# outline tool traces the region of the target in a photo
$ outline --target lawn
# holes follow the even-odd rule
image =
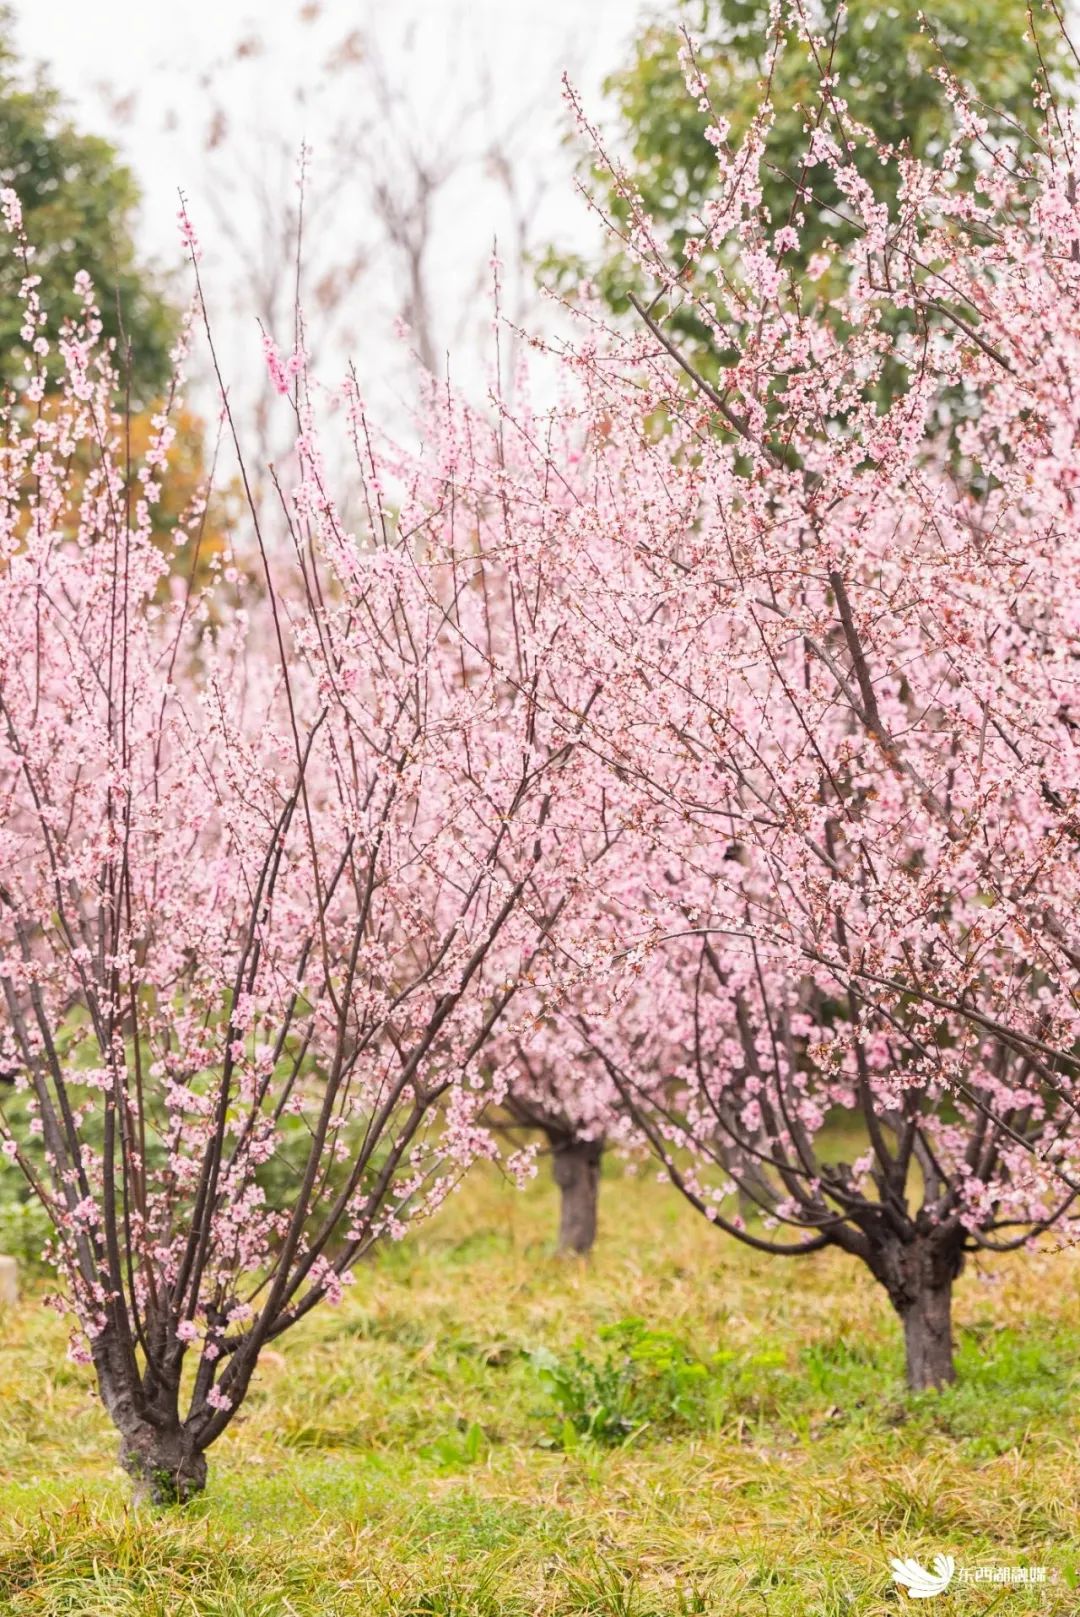
[[[523,1195],[490,1171],[476,1174],[427,1227],[364,1267],[342,1307],[327,1310],[277,1345],[242,1416],[212,1453],[209,1493],[183,1512],[134,1511],[87,1371],[65,1360],[66,1325],[34,1295],[0,1322],[0,1613],[21,1617],[381,1617],[528,1617],[576,1613],[607,1617],[688,1617],[696,1613],[791,1617],[926,1610],[1070,1613],[1079,1610],[1080,1257],[1070,1250],[970,1265],[957,1290],[960,1384],[943,1395],[907,1396],[902,1387],[897,1325],[872,1281],[839,1254],[792,1262],[756,1256],[714,1233],[649,1173],[605,1182],[600,1245],[589,1264],[551,1256],[555,1201],[544,1175]],[[958,1581],[940,1600],[911,1602],[890,1583],[889,1557],[931,1558],[951,1552],[962,1571],[991,1563],[1048,1568],[1043,1588],[1001,1588]]]

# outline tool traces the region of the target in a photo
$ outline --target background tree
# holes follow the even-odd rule
[[[140,190],[110,142],[77,129],[42,70],[28,75],[12,47],[13,18],[10,7],[0,7],[0,183],[18,194],[32,261],[8,250],[0,261],[0,386],[25,386],[28,345],[24,335],[23,275],[39,275],[38,295],[49,316],[54,337],[64,319],[83,317],[83,301],[75,283],[80,272],[91,277],[102,340],[114,344],[132,459],[138,462],[156,434],[153,413],[169,391],[173,370],[171,352],[181,330],[181,314],[162,277],[141,260],[134,240]],[[214,488],[203,420],[185,405],[169,410],[173,437],[170,481],[154,511],[155,542],[170,556],[172,569],[182,577],[191,563],[197,530],[200,567],[208,569],[227,547],[226,533],[236,509],[227,487]],[[41,408],[51,410],[50,392],[63,380],[64,362],[55,343],[42,362],[47,391]],[[35,356],[33,371],[43,369]]]
[[[204,173],[191,186],[213,228],[206,228],[207,283],[217,303],[227,296],[234,317],[222,347],[223,366],[231,373],[232,399],[255,449],[254,469],[280,459],[286,448],[270,432],[281,420],[265,369],[245,360],[258,350],[258,329],[295,333],[302,308],[304,347],[314,374],[334,354],[355,361],[380,415],[394,413],[399,431],[414,411],[429,374],[461,384],[476,355],[489,352],[492,240],[498,238],[502,308],[510,318],[501,335],[504,386],[512,386],[520,325],[537,310],[538,292],[527,260],[549,179],[543,168],[525,161],[530,124],[538,108],[507,96],[482,58],[445,64],[445,94],[432,101],[398,65],[417,48],[418,19],[376,6],[335,3],[297,8],[299,49],[312,52],[306,71],[280,61],[280,16],[268,16],[224,41],[220,57],[206,73],[192,65],[189,96],[170,116],[191,121],[190,138],[204,149]],[[257,137],[235,110],[250,98],[265,109]],[[474,206],[479,192],[483,221],[476,230],[460,229],[459,210]],[[259,83],[281,72],[281,92],[266,102]],[[372,338],[398,336],[373,363]],[[268,487],[255,489],[256,498],[273,497]],[[314,123],[318,134],[312,145],[304,144]],[[463,37],[454,52],[469,50]]]
[[[941,0],[922,9],[910,0],[888,7],[871,0],[828,1],[819,13],[798,0],[792,11],[813,22],[813,43],[796,29],[771,24],[769,0],[678,0],[660,10],[635,41],[632,57],[605,84],[616,115],[601,152],[586,146],[581,178],[611,227],[596,261],[548,256],[546,268],[564,288],[586,275],[612,309],[622,314],[649,283],[625,241],[637,208],[644,210],[670,261],[682,267],[682,285],[703,291],[718,266],[717,250],[703,243],[708,202],[715,196],[716,140],[739,144],[749,131],[767,91],[771,109],[760,179],[763,205],[776,228],[803,213],[798,245],[788,252],[784,269],[804,278],[811,259],[825,293],[833,283],[822,268],[832,244],[850,244],[849,208],[829,173],[803,171],[807,121],[821,121],[824,105],[818,89],[824,73],[835,80],[828,117],[840,106],[888,149],[938,161],[955,127],[955,113],[935,73],[943,67],[976,92],[989,125],[983,137],[960,154],[955,181],[966,186],[986,164],[991,146],[1035,125],[1031,87],[1049,70],[1059,94],[1075,67],[1053,18],[1041,28],[1038,48],[1024,26],[1025,12],[1014,0]],[[669,326],[712,373],[726,356],[688,298],[675,300]],[[879,202],[895,200],[898,172],[867,143],[858,143],[851,164]],[[686,92],[687,34],[706,93],[695,98]],[[691,262],[685,258],[691,241],[702,249]],[[800,196],[793,181],[803,180],[813,193]]]
[[[125,354],[130,354],[130,383],[134,405],[147,405],[166,388],[171,368],[169,356],[179,322],[161,281],[139,259],[133,235],[139,194],[135,180],[108,140],[78,131],[42,69],[30,75],[18,61],[11,42],[13,19],[10,7],[0,8],[0,185],[13,188],[20,198],[29,241],[34,244],[33,272],[41,277],[43,299],[56,318],[79,316],[82,308],[73,284],[78,271],[89,272],[96,286],[104,337],[116,341],[120,368],[126,372]],[[24,380],[23,306],[19,291],[24,272],[17,255],[5,252],[0,270],[0,382],[9,385]],[[53,381],[62,373],[62,364],[54,354],[47,368]]]
[[[583,1256],[591,1252],[597,1237],[601,1167],[604,1152],[614,1137],[625,1133],[626,1113],[616,1108],[617,1094],[601,1063],[582,1048],[569,1059],[563,1029],[554,1027],[532,1036],[527,1047],[519,1042],[507,1058],[512,1075],[504,1106],[514,1126],[542,1135],[559,1195],[558,1252]]]

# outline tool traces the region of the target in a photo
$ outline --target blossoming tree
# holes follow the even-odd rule
[[[0,945],[0,1064],[19,1075],[0,1136],[53,1219],[53,1254],[77,1316],[74,1352],[90,1356],[130,1474],[158,1500],[183,1499],[205,1486],[207,1450],[241,1408],[262,1348],[323,1301],[335,1302],[361,1255],[435,1207],[475,1154],[493,1149],[481,1115],[493,1092],[480,1063],[496,1027],[514,1024],[518,991],[529,993],[528,1020],[580,969],[582,936],[564,933],[598,850],[573,724],[547,718],[548,645],[528,632],[530,609],[513,563],[488,564],[478,541],[486,511],[455,497],[453,455],[437,467],[438,500],[417,505],[407,486],[394,515],[356,387],[343,396],[367,510],[360,532],[349,531],[328,492],[300,358],[266,347],[272,378],[296,421],[296,480],[281,492],[276,538],[257,528],[262,593],[225,569],[215,585],[158,590],[167,561],[151,542],[152,510],[169,473],[167,413],[142,463],[132,463],[88,282],[82,319],[58,336],[67,381],[59,408],[35,415],[41,372],[5,404],[0,467]],[[53,338],[28,273],[26,324],[40,362]],[[18,200],[9,192],[4,205],[17,240]],[[73,456],[84,462],[73,504]]]
[[[606,1148],[626,1130],[627,1117],[603,1064],[581,1049],[569,1052],[563,1026],[555,1022],[533,1030],[527,1044],[518,1042],[502,1056],[509,1073],[503,1105],[511,1133],[519,1129],[541,1135],[550,1158],[552,1174],[559,1193],[558,1252],[585,1256],[592,1250],[597,1236],[601,1164]]]
[[[609,963],[619,947],[625,906],[637,890],[636,863],[650,851],[636,829],[642,806],[632,784],[613,777],[604,760],[584,740],[591,705],[600,690],[595,671],[561,655],[567,608],[556,580],[548,574],[543,548],[552,525],[566,520],[590,498],[591,475],[575,410],[535,406],[526,367],[516,366],[510,407],[495,366],[490,409],[473,409],[445,389],[428,382],[418,426],[424,450],[397,468],[421,511],[440,509],[450,486],[472,511],[470,540],[491,562],[483,583],[488,621],[503,624],[514,653],[502,657],[501,676],[516,684],[524,677],[516,662],[524,646],[545,647],[546,678],[534,699],[552,733],[572,737],[579,753],[573,790],[585,837],[581,844],[582,867],[568,885],[574,895],[572,939],[577,969],[554,996],[532,984],[521,986],[519,1002],[529,1013],[496,1029],[484,1054],[494,1121],[503,1133],[541,1136],[559,1193],[559,1252],[588,1254],[596,1239],[601,1158],[608,1145],[626,1145],[634,1132],[605,1067],[574,1042],[572,1055],[557,1011],[572,982],[594,981],[594,999],[603,1000],[610,980]],[[522,585],[515,601],[505,584],[515,571]],[[495,295],[498,302],[500,266],[494,263]]]
[[[678,902],[643,869],[633,970],[654,974],[660,1004],[683,992],[683,1049],[663,1085],[645,1084],[617,1019],[598,1031],[581,1005],[574,1020],[585,1048],[602,1060],[677,1186],[715,1224],[764,1251],[796,1255],[835,1245],[866,1263],[903,1319],[910,1384],[937,1385],[953,1376],[950,1293],[967,1251],[1024,1248],[1073,1207],[1080,1187],[1077,705],[1076,397],[1080,348],[1080,235],[1072,122],[1046,91],[1040,137],[990,144],[978,113],[945,75],[957,133],[933,165],[882,148],[853,122],[798,3],[791,20],[821,78],[785,220],[770,219],[760,197],[769,105],[736,149],[687,48],[687,75],[717,151],[717,189],[687,247],[725,266],[693,309],[724,361],[719,383],[699,373],[670,333],[670,311],[690,293],[627,181],[627,245],[656,286],[631,335],[590,333],[572,355],[595,472],[589,510],[575,509],[552,533],[548,559],[574,609],[575,654],[603,683],[589,714],[590,745],[638,787],[682,875]],[[841,197],[851,247],[829,253],[828,296],[786,270],[822,174]],[[860,145],[898,169],[895,208],[878,203],[851,156]],[[747,1223],[726,1199],[738,1185],[763,1217]],[[968,191],[952,183],[961,161],[982,178]]]

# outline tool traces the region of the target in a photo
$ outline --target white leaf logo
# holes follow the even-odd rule
[[[911,1598],[926,1599],[942,1594],[952,1581],[956,1567],[955,1559],[951,1556],[938,1553],[934,1556],[929,1571],[914,1559],[902,1560],[893,1558],[890,1562],[894,1581],[906,1589]]]

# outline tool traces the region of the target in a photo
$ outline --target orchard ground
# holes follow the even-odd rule
[[[0,1611],[7,1617],[492,1617],[661,1617],[699,1614],[807,1617],[919,1610],[1073,1613],[1080,1607],[1080,1250],[1061,1250],[969,1264],[956,1295],[959,1384],[943,1394],[906,1395],[901,1384],[900,1328],[871,1278],[838,1253],[792,1262],[757,1255],[714,1233],[647,1169],[629,1178],[615,1168],[603,1187],[601,1240],[590,1263],[553,1258],[554,1193],[546,1173],[523,1195],[490,1170],[476,1173],[430,1224],[362,1268],[342,1307],[320,1311],[270,1354],[242,1417],[212,1451],[209,1493],[182,1511],[134,1510],[89,1373],[64,1359],[66,1324],[40,1304],[44,1284],[0,1322]],[[1032,1589],[957,1583],[938,1601],[913,1603],[890,1582],[891,1556],[929,1562],[943,1551],[959,1566],[1046,1566],[1048,1583]]]

